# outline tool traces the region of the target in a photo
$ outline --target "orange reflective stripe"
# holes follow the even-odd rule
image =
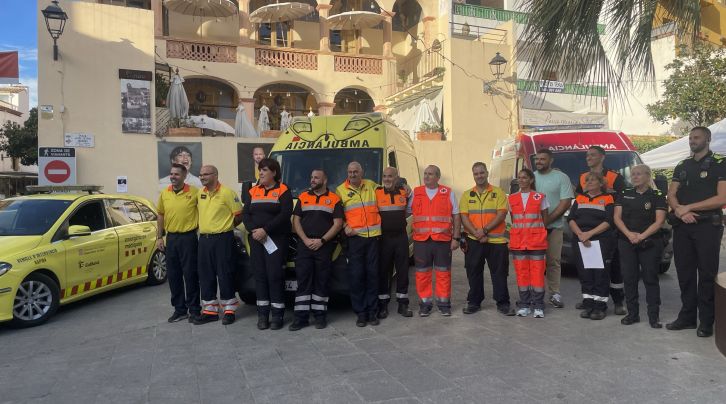
[[[542,206],[545,196],[537,192],[531,192],[527,203],[525,207],[520,191],[509,196],[509,202],[511,211],[512,223],[510,231],[510,249],[515,250],[546,250],[547,246],[547,234],[541,214]]]

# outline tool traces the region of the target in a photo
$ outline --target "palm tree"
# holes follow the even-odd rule
[[[532,80],[546,78],[548,72],[556,72],[561,79],[608,86],[612,95],[622,95],[625,81],[653,82],[654,70],[651,48],[651,34],[654,28],[670,21],[675,23],[677,35],[695,37],[696,28],[700,26],[700,0],[522,0],[522,11],[529,13],[528,23],[520,39],[518,58],[532,62],[526,74]],[[605,23],[607,32],[603,36],[599,31],[598,22]]]

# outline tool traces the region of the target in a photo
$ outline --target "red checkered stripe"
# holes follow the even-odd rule
[[[126,257],[132,256],[139,255],[148,251],[148,247],[140,247],[132,249],[128,250],[124,250],[126,251],[124,253]]]
[[[147,266],[138,266],[138,267],[130,269],[107,276],[101,277],[93,281],[89,281],[66,288],[61,290],[61,299],[83,293],[106,286],[126,280],[146,275],[147,271]]]

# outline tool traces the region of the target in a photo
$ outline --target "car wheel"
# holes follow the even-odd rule
[[[148,268],[148,272],[147,285],[157,285],[161,284],[165,282],[167,278],[167,273],[166,258],[164,252],[157,250],[153,255],[149,264]]]
[[[661,263],[660,262],[659,270],[659,274],[663,274],[667,272],[669,269],[671,264],[670,261],[669,262]]]
[[[56,311],[59,305],[60,297],[59,287],[53,279],[41,273],[32,273],[22,281],[18,288],[13,305],[13,316],[12,325],[21,328],[36,326],[46,322]]]

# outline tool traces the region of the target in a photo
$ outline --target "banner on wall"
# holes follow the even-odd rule
[[[0,52],[0,84],[19,84],[19,64],[18,51]]]
[[[201,188],[202,184],[198,176],[202,165],[202,142],[191,142],[187,143],[181,142],[158,142],[158,168],[159,186],[162,191],[171,184],[169,176],[172,163],[176,163],[184,165],[187,169],[187,176],[185,183]]]
[[[150,134],[152,130],[151,115],[151,94],[152,72],[126,69],[119,69],[119,73],[122,108],[122,133],[133,133]]]
[[[545,111],[522,108],[520,111],[520,124],[522,128],[548,130],[571,129],[606,129],[608,126],[608,116],[605,114],[581,114],[569,112]]]

